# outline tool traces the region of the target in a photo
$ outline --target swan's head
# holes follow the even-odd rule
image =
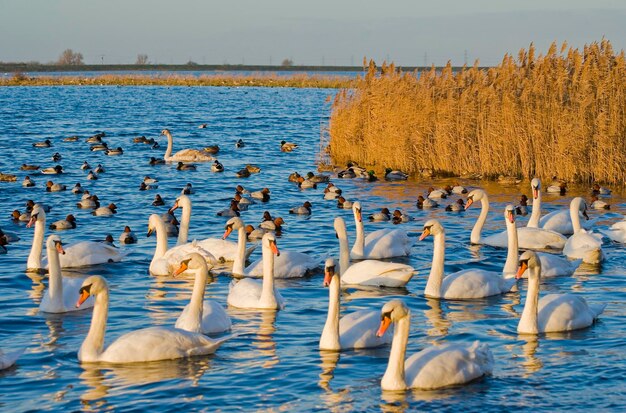
[[[327,258],[325,262],[324,279],[323,283],[324,287],[325,287],[329,286],[333,277],[336,273],[336,267],[334,258],[330,257],[328,258]]]
[[[426,238],[428,235],[433,234],[431,235],[436,235],[440,234],[444,232],[444,229],[440,222],[436,219],[431,219],[426,222],[423,227],[423,231],[419,239],[420,241]]]
[[[174,271],[173,276],[175,277],[188,270],[198,270],[204,268],[208,271],[212,268],[207,263],[204,257],[198,253],[194,252],[187,255],[184,259],[180,261],[178,268]]]
[[[61,241],[60,237],[57,235],[50,235],[47,240],[46,245],[47,249],[50,250],[55,250],[60,254],[65,254],[65,252],[62,246],[63,244]]]
[[[467,210],[473,203],[481,200],[484,198],[486,198],[486,194],[484,190],[480,189],[477,189],[473,190],[468,194],[467,201],[465,205],[465,209]]]
[[[576,212],[580,212],[584,216],[586,220],[589,220],[589,217],[587,213],[587,204],[585,200],[581,197],[575,197],[571,202],[571,207],[573,207]]]
[[[167,211],[171,214],[177,209],[180,207],[185,207],[189,203],[189,199],[187,195],[183,194],[180,195],[180,196],[175,199],[174,205]]]
[[[505,207],[504,214],[505,220],[508,224],[508,222],[515,224],[515,207],[510,204]]]
[[[345,234],[347,231],[345,222],[343,218],[341,217],[336,217],[334,221],[334,228],[336,233],[336,237],[339,238],[339,233]]]
[[[516,279],[521,278],[525,271],[530,268],[538,268],[538,271],[534,272],[529,272],[529,279],[535,277],[535,275],[539,278],[541,271],[541,264],[537,254],[533,251],[528,250],[523,253],[519,258],[519,267],[518,271],[516,275]]]
[[[149,216],[148,228],[147,237],[151,237],[152,233],[156,232],[159,223],[163,224],[162,218],[157,215],[158,214],[153,214]]]
[[[262,244],[263,248],[267,248],[271,250],[274,255],[279,256],[280,254],[276,243],[276,239],[273,233],[267,233],[263,236],[262,240]]]
[[[539,178],[533,178],[531,181],[531,186],[533,193],[533,198],[536,199],[538,198],[539,193],[541,189],[541,182]]]
[[[45,222],[46,216],[44,209],[38,204],[34,204],[34,205],[31,212],[31,216],[27,226],[29,228],[37,222]]]
[[[381,311],[381,321],[380,326],[376,334],[379,337],[383,336],[391,324],[392,322],[396,322],[405,317],[410,315],[410,312],[402,300],[392,300],[384,305]]]
[[[241,218],[237,217],[233,217],[226,222],[225,227],[225,231],[223,235],[222,239],[226,239],[230,234],[233,230],[237,230],[245,226]]]
[[[362,220],[361,205],[359,201],[355,201],[352,208],[355,218],[358,222],[362,222]]]
[[[168,129],[164,129],[161,131],[161,135],[166,135],[164,136],[170,135],[170,131]]]
[[[91,276],[84,280],[79,291],[79,298],[76,304],[76,308],[80,307],[84,301],[86,301],[90,296],[94,295],[94,296],[102,292],[108,292],[109,289],[106,281],[103,277],[96,275]]]

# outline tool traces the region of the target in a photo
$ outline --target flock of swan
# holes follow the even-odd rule
[[[365,234],[361,202],[351,203],[356,236],[351,249],[346,223],[342,217],[335,217],[333,225],[338,240],[339,256],[323,258],[280,248],[280,237],[272,230],[263,231],[260,243],[262,258],[246,266],[246,262],[257,245],[249,246],[245,222],[241,216],[234,216],[225,221],[223,237],[189,240],[192,203],[190,195],[180,194],[169,212],[180,209],[181,219],[176,246],[169,246],[167,225],[157,213],[146,216],[148,235],[156,234],[156,245],[148,270],[153,276],[177,277],[186,274],[195,276],[190,303],[183,309],[174,326],[156,326],[134,330],[119,337],[105,346],[110,290],[106,279],[95,274],[84,279],[62,276],[62,269],[103,264],[110,265],[125,260],[127,252],[110,244],[96,241],[82,241],[66,247],[56,232],[46,238],[46,211],[42,204],[34,204],[27,227],[34,227],[31,250],[26,263],[27,271],[48,271],[48,287],[39,306],[41,312],[63,313],[92,308],[91,326],[77,354],[80,363],[135,363],[174,359],[211,354],[236,334],[224,305],[250,311],[276,311],[284,309],[288,302],[276,286],[275,279],[304,277],[324,266],[323,286],[328,288],[328,310],[326,322],[320,327],[319,350],[332,351],[391,346],[388,365],[380,383],[383,390],[398,391],[411,388],[432,389],[467,383],[493,372],[494,358],[488,345],[479,341],[430,346],[406,358],[411,322],[411,310],[402,300],[394,299],[377,308],[340,314],[341,289],[347,286],[406,287],[416,272],[411,265],[394,262],[394,258],[412,255],[416,247],[414,239],[403,228],[385,228]],[[603,261],[602,235],[618,242],[626,241],[626,221],[619,222],[600,234],[582,226],[581,218],[587,218],[587,202],[581,197],[572,198],[569,209],[541,216],[541,182],[535,178],[531,183],[533,198],[532,213],[527,226],[518,226],[515,206],[507,205],[503,212],[504,232],[482,237],[490,206],[487,193],[479,188],[466,194],[465,210],[480,202],[481,211],[468,242],[508,249],[501,271],[487,271],[467,264],[464,270],[445,274],[446,229],[439,219],[429,219],[422,226],[418,243],[431,236],[433,240],[433,257],[423,296],[444,300],[471,300],[508,293],[524,278],[528,278],[526,299],[517,329],[522,334],[569,331],[589,327],[604,310],[605,304],[587,302],[581,294],[549,294],[540,297],[540,286],[543,278],[572,275],[581,262],[594,265]],[[231,265],[233,278],[224,302],[204,298],[210,269],[226,262]],[[215,160],[206,150],[185,149],[172,154],[173,140],[170,131],[165,129],[168,144],[164,162],[206,162]],[[23,350],[0,353],[0,369],[14,365]],[[282,142],[281,151],[290,152],[298,148]],[[234,231],[237,240],[228,239]]]

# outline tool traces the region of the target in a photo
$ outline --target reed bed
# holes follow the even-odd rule
[[[247,86],[270,87],[319,88],[347,88],[354,79],[347,76],[319,76],[303,74],[284,75],[264,74],[239,75],[235,74],[218,74],[194,76],[188,75],[173,75],[107,74],[95,76],[38,76],[30,77],[20,73],[15,73],[12,77],[0,78],[0,86],[106,86],[110,85],[121,86],[227,86],[234,87]]]
[[[329,151],[334,163],[344,164],[351,160],[380,172],[386,167],[400,168],[414,174],[428,170],[440,175],[478,175],[488,178],[502,175],[524,177],[557,178],[577,182],[600,182],[624,185],[626,178],[626,63],[624,52],[615,53],[609,41],[603,40],[580,49],[552,44],[545,55],[536,56],[533,45],[520,51],[517,59],[507,54],[497,67],[482,69],[476,64],[454,73],[449,63],[444,69],[405,73],[386,63],[380,69],[370,60],[367,73],[357,79],[350,89],[343,89],[335,96],[329,125],[330,141]]]

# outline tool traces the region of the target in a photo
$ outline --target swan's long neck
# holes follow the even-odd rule
[[[152,262],[163,257],[167,251],[168,247],[167,232],[165,225],[162,220],[159,219],[155,221],[156,233],[156,238],[157,242]]]
[[[232,273],[236,275],[245,275],[245,259],[246,251],[247,235],[243,224],[238,230],[238,236],[237,253],[236,258],[233,264],[233,268]]]
[[[167,148],[165,153],[164,156],[164,160],[168,161],[171,156],[173,148],[173,139],[171,135],[171,133],[167,132],[166,135],[168,142]]]
[[[527,224],[527,227],[537,228],[539,227],[539,223],[541,212],[541,199],[542,195],[540,190],[537,190],[537,195],[536,199],[533,195],[532,209],[531,216]],[[534,188],[533,191],[534,193]]]
[[[33,239],[31,250],[27,262],[27,270],[38,270],[42,268],[42,260],[41,256],[43,247],[45,227],[45,219],[40,220],[38,219],[35,224]]]
[[[405,358],[410,326],[410,311],[406,315],[396,322],[387,369],[381,381],[381,386],[383,390],[389,390],[394,391],[405,390],[407,386],[405,380]]]
[[[441,288],[444,275],[445,245],[445,232],[442,230],[441,232],[434,235],[433,257],[432,262],[431,271],[424,292],[425,296],[438,298],[441,297]]]
[[[481,240],[481,234],[484,224],[486,221],[489,210],[489,202],[486,193],[481,199],[481,211],[479,217],[476,222],[472,230],[471,235],[470,242],[473,244],[479,244]]]
[[[61,266],[58,252],[55,246],[47,247],[47,252],[49,268],[49,286],[48,293],[50,301],[54,307],[58,307],[61,311],[64,305],[63,300],[63,290],[61,270]]]
[[[177,245],[181,245],[188,242],[188,237],[191,215],[192,211],[191,202],[183,201],[181,218],[178,237],[177,241]]]
[[[208,277],[208,271],[206,266],[203,266],[196,271],[194,285],[189,305],[189,312],[192,316],[192,322],[191,331],[197,332],[201,332],[201,326],[203,314],[203,309],[205,290]]]
[[[95,302],[93,310],[92,319],[89,331],[79,351],[78,356],[79,360],[84,361],[97,361],[103,351],[105,334],[108,314],[109,298],[109,293],[108,288],[96,294]]]
[[[507,258],[503,268],[503,274],[506,276],[511,276],[516,274],[519,264],[518,256],[519,250],[519,245],[517,232],[517,228],[515,222],[511,222],[507,217],[506,221],[508,246]]]
[[[339,312],[340,308],[340,279],[339,274],[335,273],[332,278],[329,287],[329,298],[328,313],[325,325],[324,326],[319,345],[321,350],[330,350],[339,351],[341,348],[340,342],[339,323],[340,316]]]
[[[339,267],[339,274],[344,274],[347,270],[350,264],[350,260],[349,245],[348,237],[344,227],[339,230],[337,234],[339,241],[340,258]]]
[[[570,207],[570,215],[572,223],[574,234],[575,234],[581,230],[582,228],[580,221],[580,216],[579,212],[580,210],[580,206],[579,202],[571,202]]]
[[[528,289],[524,307],[518,326],[518,332],[537,334],[538,332],[537,320],[538,316],[539,286],[540,282],[539,273],[540,271],[536,266],[528,269],[529,272],[533,272],[535,274],[529,274],[528,281]]]
[[[274,309],[278,307],[274,290],[274,255],[270,248],[264,245],[262,250],[263,272],[262,290],[259,302],[261,308],[270,308]]]
[[[365,240],[364,233],[364,226],[362,220],[358,220],[355,213],[356,236],[355,242],[353,246],[352,253],[359,257],[363,257],[364,253],[364,244],[365,246],[364,238]]]

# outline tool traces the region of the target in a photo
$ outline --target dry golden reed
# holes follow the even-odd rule
[[[384,63],[380,72],[371,61],[367,73],[356,81],[354,87],[339,91],[333,103],[329,127],[331,157],[336,164],[343,164],[351,160],[379,171],[387,167],[399,168],[415,174],[425,169],[441,174],[476,174],[491,178],[501,174],[530,178],[537,176],[546,179],[554,177],[579,182],[599,182],[624,184],[626,177],[626,63],[624,52],[614,53],[609,40],[602,40],[580,50],[552,44],[547,53],[536,57],[533,45],[520,51],[517,60],[507,54],[497,67],[482,70],[477,65],[454,72],[449,64],[439,72],[434,68],[420,72],[404,73]]]

